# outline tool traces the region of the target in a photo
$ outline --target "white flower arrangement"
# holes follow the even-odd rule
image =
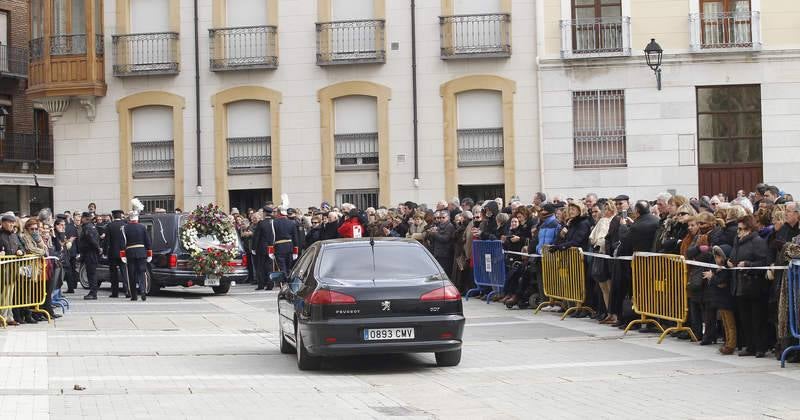
[[[209,205],[204,207],[200,206],[191,214],[189,220],[181,231],[180,235],[182,247],[190,254],[190,264],[197,273],[208,275],[222,275],[230,270],[228,263],[237,257],[239,252],[238,245],[238,238],[235,227],[230,218],[213,205]]]

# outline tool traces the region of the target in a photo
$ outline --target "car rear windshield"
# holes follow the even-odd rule
[[[319,277],[325,279],[370,280],[386,280],[412,278],[420,278],[439,275],[440,271],[434,261],[425,250],[418,246],[410,244],[384,244],[376,243],[374,250],[374,270],[373,266],[373,257],[371,247],[367,244],[361,244],[349,246],[338,246],[325,249],[322,254],[319,269]]]

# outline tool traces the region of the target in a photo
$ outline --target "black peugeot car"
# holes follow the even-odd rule
[[[186,222],[188,215],[182,214],[168,213],[164,214],[149,214],[140,216],[139,223],[146,227],[147,231],[150,236],[153,252],[152,262],[148,264],[148,270],[145,276],[146,294],[155,294],[161,287],[176,286],[190,287],[197,286],[206,286],[211,287],[215,294],[226,294],[229,290],[232,282],[244,282],[247,277],[247,256],[240,244],[239,249],[239,257],[232,262],[230,272],[218,278],[208,278],[195,272],[188,266],[189,254],[181,245],[180,236],[180,229]],[[97,278],[100,283],[111,281],[107,255],[102,255],[97,271]],[[82,266],[78,268],[81,284],[85,289],[89,288],[88,280],[85,270]]]
[[[296,352],[298,367],[303,370],[319,369],[322,357],[366,354],[434,352],[438,366],[454,366],[460,364],[463,328],[465,320],[460,295],[429,251],[416,241],[387,238],[364,238],[354,240],[342,239],[319,242],[307,250],[287,277],[282,273],[272,273],[272,280],[281,285],[278,297],[278,313],[282,353]]]

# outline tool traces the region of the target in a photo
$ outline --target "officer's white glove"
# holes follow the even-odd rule
[[[256,251],[255,250],[251,250],[251,254],[254,255],[256,255]]]
[[[150,256],[146,258],[146,260],[149,264],[152,260],[152,257]]]
[[[297,260],[298,256],[297,254],[293,254],[292,258],[293,260]]]
[[[126,264],[127,264],[127,258],[125,257],[121,257],[121,261]]]
[[[270,259],[273,259],[274,261],[275,257],[274,254],[268,254]]]

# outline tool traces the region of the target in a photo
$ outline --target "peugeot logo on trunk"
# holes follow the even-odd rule
[[[391,309],[391,302],[387,300],[388,301],[385,301],[381,302],[381,310],[384,311],[390,311]]]

